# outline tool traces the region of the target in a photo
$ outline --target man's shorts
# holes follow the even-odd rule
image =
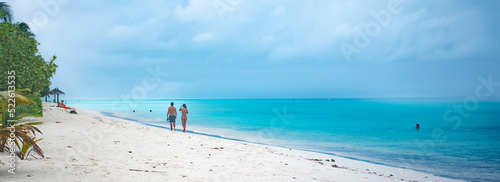
[[[171,116],[173,115],[169,116],[169,122],[175,122],[176,116]]]

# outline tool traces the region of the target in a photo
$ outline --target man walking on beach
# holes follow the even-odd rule
[[[167,120],[169,120],[170,124],[171,131],[172,131],[172,127],[176,132],[175,125],[175,121],[177,114],[175,106],[174,108],[174,104],[172,101],[171,104],[169,105],[171,105],[168,109],[167,116]]]

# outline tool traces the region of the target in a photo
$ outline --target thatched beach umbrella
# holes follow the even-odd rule
[[[60,94],[64,95],[65,93],[60,90],[56,87],[56,88],[50,91],[49,92],[50,95],[54,95],[54,103],[56,99],[57,97],[57,102],[59,102],[59,96]]]

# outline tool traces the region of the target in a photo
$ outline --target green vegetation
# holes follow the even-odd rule
[[[38,49],[38,45],[41,45],[34,39],[35,35],[31,32],[29,26],[25,23],[11,23],[12,19],[12,13],[9,6],[4,2],[0,2],[0,43],[0,65],[3,65],[0,68],[0,91],[6,91],[8,88],[7,81],[8,75],[8,71],[15,71],[15,89],[27,89],[31,90],[24,95],[32,99],[36,103],[32,106],[41,111],[41,102],[40,98],[42,94],[47,95],[44,91],[48,89],[49,85],[51,84],[50,79],[55,73],[57,66],[54,62],[56,58],[54,55],[49,62],[45,62]]]
[[[41,150],[37,144],[35,143],[43,139],[41,139],[35,140],[35,137],[32,137],[31,140],[23,140],[21,146],[20,143],[18,140],[14,140],[14,141],[16,145],[20,150],[16,153],[19,158],[23,160],[27,158],[31,152],[31,151],[35,151],[36,152],[40,155],[43,156],[43,152],[41,152]],[[40,152],[37,152],[38,151]]]
[[[35,36],[30,30],[29,26],[25,23],[13,23],[13,14],[9,5],[5,2],[0,2],[0,87],[0,117],[2,121],[0,128],[0,152],[13,150],[20,159],[26,159],[33,152],[43,157],[43,152],[37,143],[41,139],[36,139],[36,133],[42,133],[35,125],[41,124],[41,122],[27,122],[22,118],[29,117],[42,117],[42,106],[41,95],[47,95],[50,84],[50,80],[55,73],[57,66],[54,62],[57,56],[53,56],[49,62],[45,61],[38,49],[39,43],[35,40]],[[15,90],[14,91],[12,85],[8,81],[14,81]],[[17,149],[11,148],[15,145]],[[15,108],[12,106],[15,102]],[[9,73],[16,73],[11,75]]]
[[[54,62],[56,55],[48,62],[43,59],[38,50],[37,46],[40,45],[31,35],[32,34],[22,31],[19,23],[2,22],[0,25],[0,42],[3,42],[0,46],[0,63],[2,66],[0,69],[0,79],[4,84],[0,84],[0,90],[7,90],[7,86],[6,81],[8,76],[7,72],[11,70],[15,70],[16,84],[16,88],[29,88],[33,93],[38,93],[44,89],[45,87],[50,85],[50,79],[55,73],[57,66]]]
[[[18,157],[23,160],[27,158],[32,151],[41,156],[44,157],[42,149],[35,143],[41,139],[36,140],[36,133],[43,134],[35,125],[43,124],[40,122],[26,122],[21,119],[28,117],[41,117],[41,111],[36,109],[36,107],[32,107],[33,103],[32,100],[26,97],[20,92],[14,92],[10,93],[7,91],[0,91],[0,101],[1,111],[0,116],[2,119],[2,123],[0,129],[0,152],[12,150],[15,150]],[[12,95],[10,94],[14,93],[16,102],[15,117],[11,118],[8,113],[8,109],[7,104]],[[17,150],[13,149],[9,144],[9,139],[13,139],[13,142],[17,145]],[[15,138],[10,138],[12,133]],[[16,120],[13,122],[9,122],[9,120]]]
[[[45,86],[40,92],[40,96],[43,97],[45,97],[45,102],[47,102],[47,98],[49,97],[50,98],[49,92],[50,90],[49,86]]]
[[[0,2],[0,20],[3,21],[8,22],[12,22],[13,17],[12,12],[10,9],[10,6],[5,2]]]

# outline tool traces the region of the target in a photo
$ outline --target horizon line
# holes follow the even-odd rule
[[[285,100],[286,99],[407,99],[428,98],[457,98],[468,97],[466,96],[445,96],[447,97],[439,96],[427,96],[425,97],[301,97],[291,98],[293,97],[287,98],[139,98],[135,99],[123,98],[64,98],[67,99],[72,99],[93,100],[99,99],[104,100],[112,100],[116,99],[131,100],[153,100],[162,99],[183,100],[192,100],[196,99],[203,100],[262,100],[281,99]],[[500,97],[495,96],[485,100],[498,99],[500,99]],[[48,99],[51,100],[53,99]]]

